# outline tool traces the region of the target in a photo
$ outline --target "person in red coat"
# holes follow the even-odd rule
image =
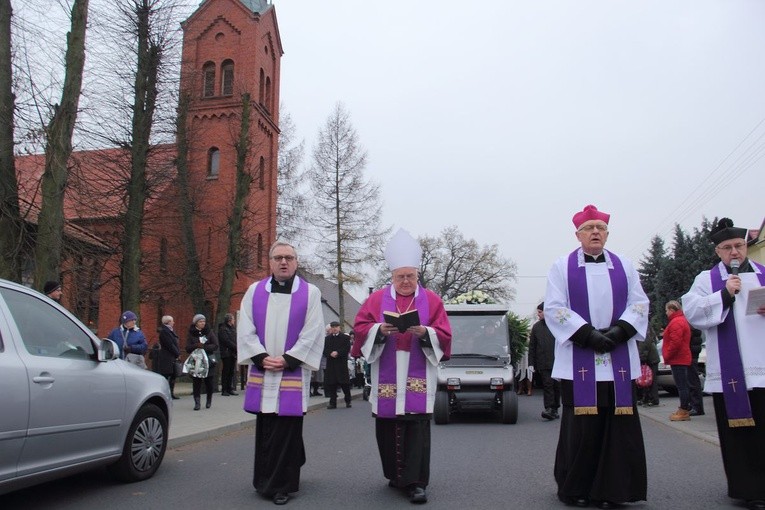
[[[672,373],[678,392],[680,400],[680,406],[677,411],[670,416],[670,421],[690,421],[690,399],[688,377],[688,372],[692,359],[690,348],[691,331],[690,326],[684,315],[679,302],[673,300],[668,302],[664,308],[669,321],[664,332],[662,351],[665,364],[670,365]]]

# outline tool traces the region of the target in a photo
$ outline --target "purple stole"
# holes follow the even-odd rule
[[[380,358],[378,378],[377,413],[377,418],[396,418],[397,374],[397,364],[396,353],[397,337],[402,334],[397,332],[388,336]],[[426,358],[418,339],[411,338],[409,362],[405,394],[405,413],[425,414],[427,410]],[[428,298],[425,289],[419,285],[415,303],[422,325],[427,326],[430,318]],[[387,286],[383,290],[379,320],[384,324],[383,311],[396,311],[395,297],[391,296],[391,287]]]
[[[597,414],[597,384],[595,370],[595,357],[592,350],[573,345],[573,361],[574,415]],[[614,377],[615,407],[615,415],[633,415],[632,382],[628,345],[625,341],[617,346],[610,352]],[[589,323],[591,323],[585,266],[578,266],[578,250],[574,250],[568,257],[568,290],[571,309]],[[620,259],[610,251],[609,253],[613,268],[609,272],[612,291],[612,317],[609,325],[613,326],[626,309],[628,293],[626,275]]]
[[[731,309],[722,323],[717,326],[718,340],[718,347],[723,387],[723,395],[729,427],[738,427],[755,426],[746,386],[744,370],[739,347],[736,326],[731,304]],[[725,282],[721,277],[720,263],[712,268],[710,275],[713,292],[725,291]],[[750,264],[757,267],[761,272],[756,274],[761,285],[765,286],[765,268],[749,260]]]
[[[277,414],[281,416],[303,416],[303,397],[302,366],[294,369],[283,369],[279,389]],[[308,301],[308,284],[300,279],[297,290],[291,294],[291,299],[287,333],[284,351],[286,352],[295,345],[304,326],[307,313]],[[258,282],[254,291],[252,312],[253,320],[261,344],[265,347],[265,339],[268,333],[266,329],[266,320],[270,294],[266,289],[271,277]],[[244,410],[251,413],[261,413],[263,391],[264,371],[253,364],[250,368],[246,389],[244,403]]]

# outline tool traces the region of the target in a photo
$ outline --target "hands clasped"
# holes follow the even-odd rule
[[[272,356],[268,356],[262,360],[264,370],[271,371],[282,371],[286,368],[287,364],[282,356],[278,356],[274,357]]]

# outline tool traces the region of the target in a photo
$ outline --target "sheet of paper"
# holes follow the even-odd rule
[[[746,315],[752,315],[757,314],[757,310],[761,307],[765,306],[765,287],[761,287],[752,289],[748,292],[747,300],[747,304]]]

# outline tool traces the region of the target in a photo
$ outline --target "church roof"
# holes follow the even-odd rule
[[[239,0],[251,10],[256,13],[261,13],[271,7],[271,0]]]

